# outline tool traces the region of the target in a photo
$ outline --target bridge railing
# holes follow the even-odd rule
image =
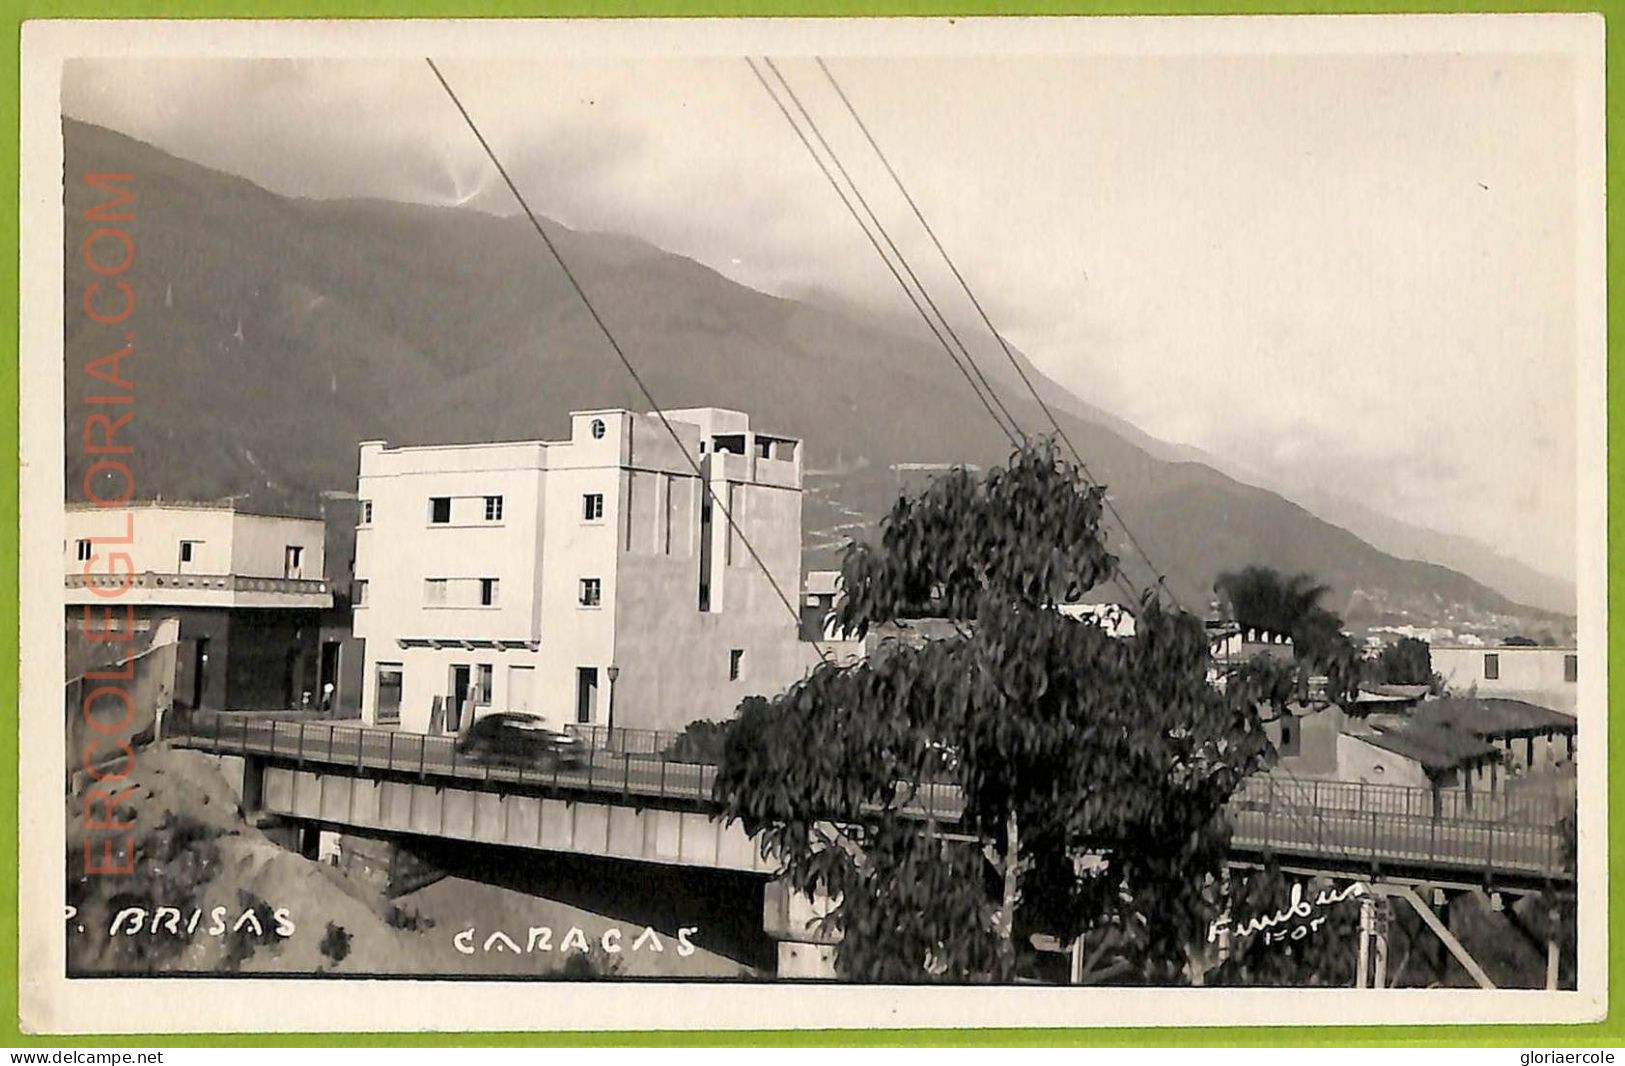
[[[176,744],[226,755],[265,756],[353,771],[381,771],[423,778],[450,778],[653,797],[708,800],[713,793],[716,766],[659,755],[588,748],[579,758],[542,761],[509,761],[477,756],[459,749],[457,738],[330,722],[298,721],[244,714],[194,714],[173,716],[165,725],[165,738]]]
[[[1269,853],[1309,855],[1376,867],[1404,864],[1479,872],[1512,872],[1551,879],[1572,874],[1571,855],[1559,822],[1575,813],[1573,801],[1558,795],[1484,796],[1470,808],[1464,803],[1436,808],[1433,790],[1398,786],[1367,786],[1361,790],[1350,783],[1289,779],[1273,775],[1259,775],[1246,781],[1229,805],[1233,845]]]
[[[570,724],[565,727],[566,731],[575,736],[591,749],[645,755],[659,755],[671,750],[684,734],[674,731]]]
[[[1229,802],[1234,847],[1282,855],[1294,854],[1385,867],[1403,863],[1465,871],[1507,871],[1549,877],[1571,874],[1561,819],[1575,808],[1557,796],[1480,797],[1471,810],[1453,806],[1434,813],[1432,790],[1308,780],[1265,774],[1248,779]],[[493,761],[458,750],[456,738],[329,722],[296,721],[237,714],[177,715],[166,723],[165,737],[177,744],[223,754],[266,756],[348,772],[379,771],[430,779],[496,782],[577,792],[710,802],[718,772],[715,764],[671,754],[675,744],[648,730],[648,738],[604,736],[575,760],[534,763]],[[941,818],[955,818],[962,803],[956,785],[929,782],[906,807]]]
[[[1459,789],[1431,789],[1397,785],[1380,785],[1299,777],[1267,772],[1247,778],[1234,795],[1231,806],[1274,805],[1289,801],[1323,810],[1372,812],[1394,817],[1551,827],[1574,806],[1572,797],[1548,792],[1511,791],[1468,793]]]

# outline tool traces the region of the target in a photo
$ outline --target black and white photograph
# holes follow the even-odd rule
[[[23,37],[23,1013],[39,1031],[1177,1024],[1587,1020],[1606,1004],[1602,29],[1590,16],[1316,18],[29,24]]]

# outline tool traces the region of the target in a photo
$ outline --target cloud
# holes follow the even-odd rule
[[[1333,486],[1382,511],[1497,545],[1542,569],[1573,577],[1576,311],[1573,69],[1560,57],[1466,55],[1308,56],[839,60],[831,66],[1001,330],[1042,368],[1084,398],[1162,436],[1232,458],[1282,483]],[[923,331],[880,261],[741,59],[446,63],[444,70],[534,208],[573,227],[634,234],[767,292],[809,294],[882,313],[900,330]],[[512,213],[512,200],[427,68],[417,61],[107,61],[69,63],[63,83],[64,110],[291,195],[384,197]],[[811,62],[784,61],[782,69],[962,335],[991,343],[878,162]]]

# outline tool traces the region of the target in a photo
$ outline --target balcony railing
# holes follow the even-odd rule
[[[161,573],[149,571],[135,574],[98,574],[68,573],[65,577],[65,587],[70,588],[127,589],[160,589],[169,591],[244,592],[309,595],[327,594],[330,590],[327,581],[318,579],[258,577],[232,574],[223,575],[182,573]]]

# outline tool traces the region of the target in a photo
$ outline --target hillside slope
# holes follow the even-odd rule
[[[564,436],[571,408],[646,406],[526,223],[462,210],[369,201],[307,201],[276,196],[246,181],[180,160],[110,130],[64,122],[66,174],[133,173],[136,261],[126,278],[136,291],[137,356],[125,364],[138,383],[133,462],[141,496],[204,498],[246,495],[253,504],[315,511],[320,491],[353,487],[359,439],[411,443]],[[626,238],[545,225],[662,405],[738,407],[762,426],[807,440],[809,563],[829,564],[833,545],[883,511],[899,486],[893,463],[1000,462],[1009,447],[938,348],[852,316],[744,288],[700,264]],[[1473,619],[1489,629],[1561,624],[1454,572],[1389,556],[1274,494],[1244,485],[1202,464],[1161,459],[1105,424],[1067,413],[1063,424],[1179,598],[1200,609],[1219,570],[1255,563],[1311,572],[1334,586],[1333,607],[1354,612],[1351,621]],[[88,228],[82,213],[102,196],[71,179],[67,191],[67,388],[69,441],[76,439],[86,385],[79,366],[123,342],[79,312],[79,296],[92,277],[77,253]],[[74,447],[66,458],[69,494],[78,496],[87,461]],[[1038,409],[1008,389],[1006,399],[1026,426],[1042,425]],[[1130,576],[1143,583],[1147,569],[1118,539]]]

